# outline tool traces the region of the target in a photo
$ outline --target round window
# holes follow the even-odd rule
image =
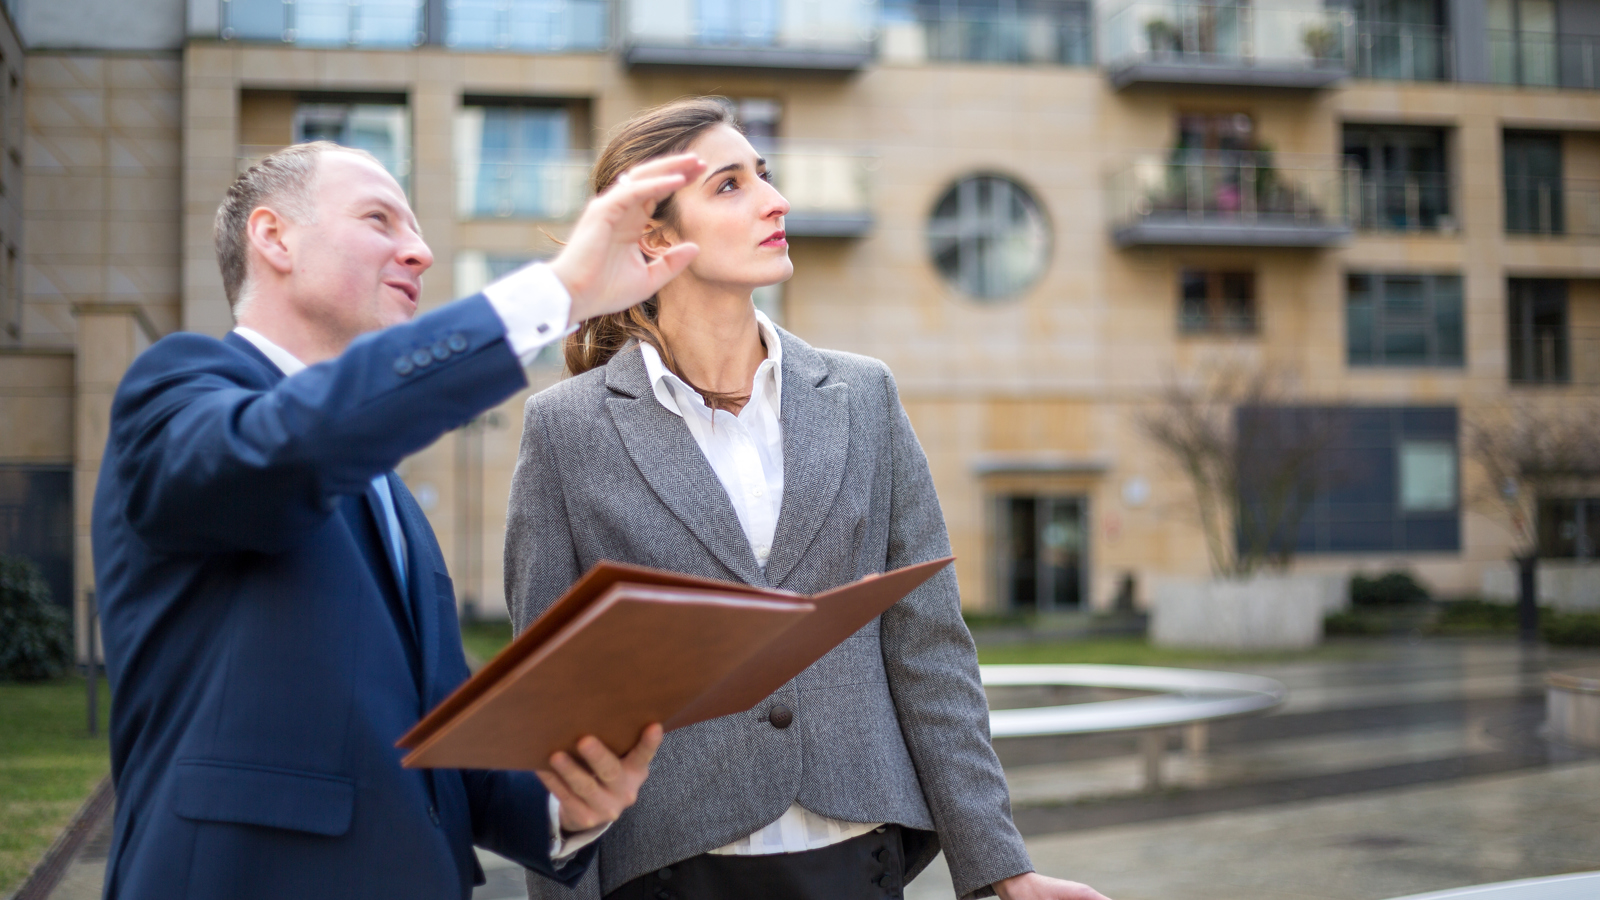
[[[1050,239],[1048,226],[1037,202],[1024,187],[1006,178],[989,174],[961,179],[939,199],[933,210],[928,232],[930,252],[939,271],[953,286],[975,297],[992,300],[1018,295],[1041,276],[1048,262]]]

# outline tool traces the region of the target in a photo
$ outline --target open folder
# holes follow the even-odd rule
[[[595,565],[521,635],[400,739],[405,766],[528,770],[546,767],[554,751],[572,751],[579,737],[592,733],[619,755],[634,746],[647,724],[660,721],[667,730],[750,709],[953,561],[944,558],[876,575],[812,597],[604,561]]]

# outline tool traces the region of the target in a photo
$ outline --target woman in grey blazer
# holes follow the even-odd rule
[[[575,376],[529,399],[510,501],[506,550],[507,595],[519,629],[533,620],[594,562],[607,559],[808,594],[951,552],[927,463],[884,364],[870,358],[816,349],[770,323],[751,306],[751,290],[792,274],[781,223],[788,206],[766,177],[764,162],[739,131],[726,100],[702,97],[648,111],[622,127],[596,164],[597,193],[638,162],[688,149],[706,160],[708,175],[659,204],[641,252],[699,254],[657,297],[625,313],[590,321],[568,339],[567,362]],[[944,849],[958,895],[1105,900],[1086,886],[1038,876],[1011,821],[1006,783],[987,736],[987,708],[952,569],[946,569],[749,712],[704,722],[667,735],[636,804],[600,838],[599,862],[574,892],[541,879],[528,880],[532,897],[812,900],[898,896],[904,884]]]

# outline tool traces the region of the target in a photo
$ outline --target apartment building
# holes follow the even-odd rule
[[[1137,425],[1169,386],[1224,368],[1274,373],[1290,406],[1343,409],[1350,427],[1337,455],[1359,473],[1320,490],[1295,536],[1297,568],[1344,573],[1407,565],[1442,592],[1475,593],[1509,584],[1510,523],[1473,499],[1483,488],[1462,449],[1466,422],[1511,402],[1578,411],[1600,391],[1600,10],[1594,0],[1106,0],[147,0],[14,0],[26,46],[21,279],[0,350],[0,486],[17,470],[71,484],[75,541],[55,543],[76,568],[75,597],[92,588],[85,516],[114,378],[144,345],[178,328],[220,334],[231,326],[211,248],[211,216],[230,179],[253,158],[294,141],[327,138],[374,151],[405,185],[437,258],[422,305],[444,304],[528,260],[548,256],[584,200],[587,168],[608,131],[641,107],[707,91],[732,97],[788,198],[794,279],[756,299],[787,327],[810,342],[888,361],[928,454],[958,556],[964,602],[974,609],[1051,611],[1145,602],[1159,578],[1206,575],[1210,567],[1187,482]],[[503,615],[500,546],[524,394],[406,461],[400,472],[433,519],[462,600],[486,615]],[[1600,483],[1541,506],[1546,552],[1576,566],[1595,556]],[[553,354],[534,369],[534,390],[562,377]],[[147,21],[112,29],[138,7]]]

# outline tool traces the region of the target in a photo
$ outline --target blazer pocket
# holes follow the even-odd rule
[[[187,760],[176,763],[174,770],[175,793],[174,810],[181,818],[273,827],[327,836],[340,836],[350,829],[356,792],[353,780],[336,776],[218,761]]]

